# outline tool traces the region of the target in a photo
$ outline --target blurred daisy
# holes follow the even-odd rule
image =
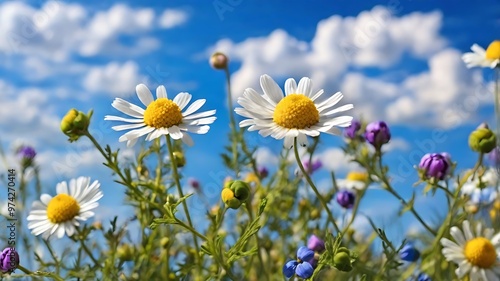
[[[296,81],[291,78],[285,81],[285,96],[275,81],[269,75],[261,75],[260,84],[265,95],[261,95],[251,88],[246,89],[238,101],[242,108],[236,108],[234,112],[249,119],[244,120],[239,123],[240,127],[250,126],[247,130],[252,131],[258,130],[263,137],[271,136],[276,139],[284,139],[284,146],[291,149],[295,137],[298,143],[303,146],[307,145],[307,136],[315,137],[322,133],[337,135],[342,134],[337,127],[348,127],[354,117],[348,116],[333,117],[338,113],[352,109],[353,105],[349,104],[335,108],[334,106],[342,99],[343,95],[339,92],[321,102],[317,101],[323,93],[323,89],[313,94],[311,80],[306,77],[302,78],[297,85]]]
[[[86,177],[78,177],[80,178],[70,180],[69,185],[64,181],[56,185],[57,195],[53,197],[47,194],[41,194],[41,201],[34,201],[32,209],[27,219],[29,221],[28,227],[36,237],[41,234],[44,239],[49,238],[52,234],[56,234],[58,238],[62,238],[66,234],[71,237],[75,231],[75,227],[79,226],[79,221],[84,221],[93,216],[94,214],[91,210],[98,206],[97,202],[103,195],[100,189],[100,184],[97,180],[90,184],[90,178]]]
[[[151,92],[144,83],[136,86],[136,93],[140,100],[147,109],[144,109],[117,97],[113,102],[112,106],[123,113],[135,118],[125,118],[109,115],[105,116],[105,120],[126,122],[131,124],[115,126],[111,128],[117,131],[134,129],[122,135],[119,139],[120,142],[127,141],[127,146],[130,147],[134,145],[140,136],[147,135],[145,140],[150,141],[164,135],[169,135],[175,140],[180,139],[189,146],[193,145],[192,139],[186,132],[200,134],[204,134],[208,132],[210,128],[208,125],[213,123],[217,118],[211,115],[215,115],[215,110],[206,111],[194,114],[198,110],[206,103],[205,99],[195,100],[183,113],[182,111],[190,101],[192,97],[189,93],[183,92],[179,93],[173,100],[168,99],[167,92],[164,86],[157,87],[156,92],[157,99],[155,101]]]
[[[481,190],[487,187],[493,187],[497,185],[498,177],[496,170],[492,169],[487,169],[481,177],[479,172],[476,172],[476,175],[473,180],[470,176],[466,183],[464,183],[461,189],[461,194],[472,196],[473,194],[477,194],[481,193]]]
[[[500,233],[493,236],[495,230],[491,229],[483,229],[478,223],[474,234],[469,221],[464,221],[462,225],[462,230],[455,226],[451,228],[450,232],[455,242],[443,237],[440,241],[443,247],[442,252],[445,257],[448,261],[456,263],[458,267],[455,271],[457,277],[461,279],[468,274],[471,281],[499,280],[500,276],[500,261],[496,258],[500,253]]]
[[[364,172],[355,171],[348,173],[345,179],[339,179],[337,180],[337,184],[340,189],[355,190],[362,190],[366,188],[367,186],[368,179],[369,175]]]
[[[472,45],[471,50],[474,52],[465,53],[462,58],[468,68],[477,67],[475,66],[483,67],[487,67],[494,68],[498,66],[500,62],[500,40],[495,40],[490,44],[486,50],[483,48],[476,44]]]

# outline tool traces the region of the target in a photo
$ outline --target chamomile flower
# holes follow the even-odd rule
[[[180,139],[187,145],[193,145],[193,141],[187,132],[199,134],[206,134],[210,128],[208,125],[213,123],[217,119],[213,115],[216,113],[215,109],[194,114],[198,110],[206,103],[205,99],[195,100],[185,111],[184,109],[191,100],[192,96],[188,93],[184,92],[179,93],[173,100],[168,99],[167,92],[164,86],[157,87],[156,92],[157,99],[155,101],[151,92],[144,83],[136,86],[136,93],[140,100],[147,109],[144,109],[117,97],[113,102],[111,106],[124,113],[134,118],[124,118],[116,116],[105,116],[105,120],[126,122],[131,124],[122,125],[111,127],[117,131],[132,129],[119,138],[120,142],[127,141],[127,146],[130,147],[134,145],[140,136],[147,135],[145,140],[150,141],[164,135],[169,135],[175,140]]]
[[[368,179],[369,175],[368,174],[364,172],[353,171],[348,173],[345,179],[338,179],[337,182],[338,187],[342,189],[353,190],[362,190],[366,188],[367,186]]]
[[[339,92],[319,103],[318,99],[323,95],[323,89],[315,93],[312,90],[312,81],[306,77],[302,78],[297,85],[296,81],[291,78],[285,81],[285,95],[274,80],[269,75],[261,75],[260,84],[265,95],[261,95],[251,88],[246,89],[238,101],[242,108],[236,108],[234,112],[249,119],[244,120],[239,123],[240,127],[248,127],[249,132],[257,130],[264,137],[271,136],[276,139],[284,139],[284,147],[292,148],[295,137],[301,146],[308,145],[307,136],[317,136],[321,133],[340,135],[340,131],[337,127],[348,127],[354,117],[348,116],[334,116],[339,113],[353,108],[352,103],[338,107],[334,107],[344,96]]]
[[[462,58],[468,68],[477,67],[475,66],[483,67],[487,67],[494,68],[498,66],[500,62],[500,40],[495,40],[490,44],[486,50],[480,46],[476,44],[472,45],[471,50],[474,52],[465,53]]]
[[[98,206],[97,202],[103,195],[100,189],[100,183],[96,180],[90,184],[90,178],[86,177],[78,177],[80,178],[70,180],[69,185],[64,181],[56,185],[57,195],[53,197],[47,194],[41,194],[41,201],[34,201],[32,209],[27,219],[29,221],[28,227],[36,237],[41,234],[45,240],[55,233],[59,239],[65,235],[72,236],[79,225],[79,221],[84,221],[93,216],[94,214],[91,210]]]
[[[475,231],[472,229],[469,221],[464,221],[462,225],[462,230],[455,226],[451,228],[451,235],[455,242],[443,237],[440,241],[443,247],[442,252],[447,261],[456,263],[458,267],[455,271],[458,278],[462,279],[464,276],[469,275],[469,280],[476,281],[499,280],[500,276],[500,261],[496,258],[500,253],[500,233],[494,235],[494,229],[483,229],[480,224],[477,224]]]

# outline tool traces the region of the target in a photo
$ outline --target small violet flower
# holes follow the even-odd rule
[[[388,143],[391,137],[390,131],[386,123],[382,121],[376,121],[378,122],[373,122],[367,125],[365,131],[365,139],[376,148],[379,149],[384,144]]]
[[[418,260],[420,256],[420,253],[410,242],[403,247],[399,253],[400,258],[405,261],[412,262],[414,262]]]
[[[325,249],[325,245],[324,241],[320,239],[320,238],[313,234],[309,239],[307,244],[307,248],[316,252],[323,252]]]
[[[336,201],[344,208],[349,209],[353,207],[355,200],[355,195],[352,191],[346,190],[342,190],[338,192],[336,196]]]
[[[263,179],[267,177],[269,173],[268,169],[266,167],[262,166],[263,167],[259,167],[258,170],[259,176]]]
[[[34,148],[30,146],[20,146],[16,151],[17,155],[19,156],[21,160],[21,164],[23,168],[26,168],[31,166],[36,155],[36,152]]]
[[[313,267],[308,261],[314,257],[314,252],[306,247],[303,246],[298,249],[297,254],[297,260],[292,260],[287,262],[283,267],[283,273],[287,278],[291,278],[295,273],[298,277],[306,279],[311,277],[314,271]]]
[[[356,120],[351,121],[351,125],[345,128],[344,131],[344,136],[349,139],[355,139],[359,130],[361,129],[361,125],[360,121]]]
[[[10,247],[8,247],[3,250],[0,255],[0,270],[4,273],[8,272],[12,272],[16,269],[19,264],[19,256],[15,249]]]
[[[424,171],[425,178],[435,178],[439,180],[443,180],[448,175],[450,171],[451,163],[450,155],[447,153],[428,153],[423,156],[420,162],[419,168]]]
[[[320,169],[322,167],[322,163],[319,159],[310,162],[308,161],[303,162],[303,166],[306,171],[310,174],[312,174],[316,171]]]
[[[189,186],[193,188],[194,190],[199,191],[200,185],[199,181],[197,179],[193,178],[189,178],[188,181]]]

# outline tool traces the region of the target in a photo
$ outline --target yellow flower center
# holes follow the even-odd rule
[[[80,212],[80,207],[77,202],[74,198],[66,194],[59,194],[51,199],[47,207],[47,216],[49,220],[53,223],[60,223],[65,222],[74,218]]]
[[[467,241],[466,246],[465,244],[464,254],[466,258],[472,265],[477,266],[481,268],[491,268],[495,264],[497,255],[494,247],[492,243],[487,239],[483,237],[478,237],[471,240]]]
[[[500,59],[500,40],[495,40],[489,45],[486,51],[486,58],[489,59]]]
[[[303,129],[319,123],[319,113],[313,101],[306,96],[301,94],[290,94],[281,100],[276,107],[273,116],[273,121],[282,127],[290,129]]]
[[[347,176],[347,180],[355,181],[359,181],[363,182],[367,181],[368,177],[368,174],[363,172],[349,172]]]
[[[144,123],[148,126],[158,128],[167,128],[171,127],[175,125],[179,125],[182,121],[182,114],[180,109],[178,105],[174,102],[166,98],[159,98],[148,105],[144,113]]]

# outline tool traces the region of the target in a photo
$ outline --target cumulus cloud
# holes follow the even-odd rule
[[[92,92],[103,92],[108,93],[114,96],[124,97],[133,94],[133,90],[137,84],[138,84],[145,78],[139,74],[139,67],[134,61],[128,61],[122,64],[116,62],[112,62],[102,67],[92,67],[89,71],[83,82],[84,88]]]
[[[259,147],[255,152],[254,156],[256,160],[257,165],[269,167],[278,165],[278,160],[279,162],[278,156],[274,153],[269,148],[265,147]]]
[[[407,124],[448,128],[473,121],[474,114],[478,106],[490,100],[485,98],[487,90],[479,73],[474,73],[466,69],[458,51],[446,47],[447,41],[440,33],[442,22],[442,14],[438,11],[424,13],[418,12],[397,16],[390,9],[378,6],[355,17],[332,16],[319,22],[313,39],[309,42],[302,41],[280,29],[275,30],[267,36],[250,38],[238,43],[227,39],[222,39],[209,49],[210,52],[217,50],[227,53],[231,59],[241,62],[241,67],[233,75],[233,101],[241,96],[245,88],[253,88],[260,91],[259,76],[263,74],[270,74],[280,84],[288,77],[300,78],[304,76],[310,77],[314,83],[313,88],[317,89],[324,88],[327,93],[333,93],[340,89],[345,95],[344,101],[355,105],[353,114],[368,120],[382,119],[394,124]],[[416,60],[428,61],[428,69],[420,73],[407,74],[403,79],[396,81],[388,75],[382,77],[372,74],[367,76],[363,70],[367,67],[393,71],[401,71],[400,62],[404,55]],[[472,93],[476,93],[475,97],[470,97]]]
[[[159,26],[166,29],[172,28],[183,24],[187,21],[188,17],[188,15],[185,11],[174,9],[166,9],[161,15],[158,20]]]
[[[38,9],[20,1],[5,1],[0,6],[0,51],[9,54],[16,54],[43,57],[50,60],[63,61],[68,60],[72,55],[93,56],[100,54],[140,54],[152,51],[160,46],[160,42],[147,34],[160,25],[164,27],[166,19],[158,22],[158,15],[150,8],[133,8],[123,4],[116,4],[107,10],[92,12],[82,5],[57,1],[47,2]],[[170,28],[188,20],[179,13],[169,17]],[[134,37],[132,43],[125,44],[121,41],[122,37]]]
[[[340,173],[358,169],[358,165],[356,163],[352,162],[350,157],[344,153],[341,149],[337,148],[331,148],[316,154],[316,156],[322,163],[324,168],[330,171],[334,171]]]

